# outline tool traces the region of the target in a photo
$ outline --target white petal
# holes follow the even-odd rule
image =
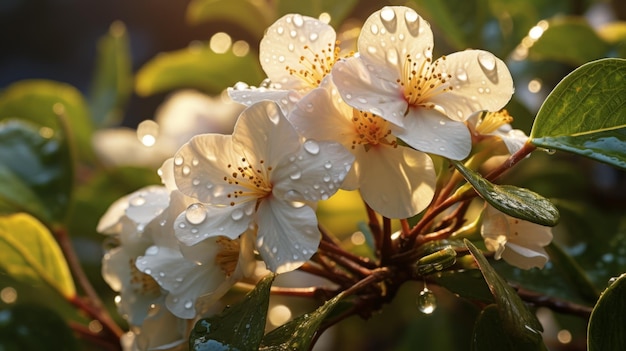
[[[297,14],[287,14],[279,19],[268,28],[260,44],[260,59],[261,65],[269,78],[274,84],[279,83],[282,89],[307,90],[314,87],[308,80],[317,71],[311,68],[311,64],[316,64],[318,69],[322,63],[318,59],[315,63],[316,55],[333,57],[333,50],[336,39],[335,30],[329,25],[317,19]],[[301,78],[297,75],[290,74],[287,67],[297,71],[301,70],[310,71],[308,79]],[[303,62],[300,57],[304,57]],[[328,44],[332,45],[330,49]],[[331,50],[330,54],[327,50]]]
[[[382,79],[386,75],[388,80],[394,81],[402,71],[406,56],[410,55],[413,60],[423,59],[426,52],[433,49],[433,36],[429,24],[425,21],[411,8],[400,6],[388,6],[374,13],[368,18],[364,24],[358,40],[359,53]]]
[[[218,134],[205,134],[196,136],[180,148],[174,158],[174,174],[177,187],[183,193],[205,203],[226,204],[230,203],[227,194],[240,188],[229,184],[224,179],[231,171],[226,165],[235,164],[242,157],[233,150],[232,137]]]
[[[502,255],[502,257],[507,263],[523,269],[530,269],[534,267],[543,268],[549,259],[547,252],[540,246],[531,247],[531,248],[520,246],[507,241],[506,247]]]
[[[148,186],[137,191],[130,195],[128,199],[129,206],[126,210],[126,216],[139,225],[146,225],[157,216],[162,213],[164,209],[168,207],[169,203],[169,190],[162,186]]]
[[[258,222],[257,249],[269,269],[277,273],[282,273],[295,270],[310,258],[317,250],[321,236],[317,226],[317,219],[314,210],[307,206],[295,207],[283,201],[273,198],[268,198],[259,205],[258,213],[259,217]]]
[[[146,319],[135,337],[129,341],[134,343],[132,351],[143,351],[148,350],[155,351],[159,350],[180,351],[186,349],[189,325],[189,321],[177,317],[172,314],[164,307],[158,305],[151,311],[151,315]]]
[[[103,278],[111,288],[113,291],[120,292],[124,283],[130,281],[130,269],[129,262],[131,259],[126,251],[122,247],[118,247],[111,250],[104,255],[102,261],[102,274]]]
[[[357,157],[360,167],[360,190],[364,200],[373,209],[382,215],[389,218],[405,218],[412,217],[426,208],[433,198],[436,179],[433,162],[429,156],[421,152],[402,146],[395,148],[387,146],[379,146],[358,153]]]
[[[351,168],[354,157],[346,148],[336,142],[322,141],[316,141],[309,138],[298,153],[291,156],[278,166],[272,175],[273,193],[276,197],[290,201],[317,201],[327,199],[335,193],[342,184]]]
[[[121,217],[125,215],[125,212],[129,205],[128,203],[128,199],[131,194],[129,194],[120,198],[111,204],[105,213],[100,219],[97,226],[96,230],[100,233],[107,234],[118,234],[121,230],[121,224],[119,224]]]
[[[250,87],[246,88],[228,88],[228,95],[235,101],[246,106],[251,106],[260,101],[272,101],[278,104],[285,115],[294,108],[296,102],[300,99],[301,95],[295,91],[287,90],[279,90],[268,88],[263,88]]]
[[[467,50],[461,52],[457,52],[436,60],[441,64],[437,67],[451,75],[450,82],[452,90],[434,97],[431,101],[444,109],[449,117],[458,121],[464,121],[473,113],[481,110],[498,111],[510,100],[514,90],[511,74],[504,62],[489,52],[480,50]]]
[[[404,98],[401,87],[395,80],[400,77],[394,73],[377,75],[369,69],[375,67],[356,57],[337,62],[333,68],[332,79],[342,97],[347,104],[359,110],[369,112],[379,116],[399,126],[403,125],[403,117],[408,105],[407,101]]]
[[[274,102],[264,101],[255,104],[244,111],[239,118],[232,137],[234,146],[243,154],[239,157],[246,157],[246,159],[256,165],[260,160],[264,161],[265,165],[275,167],[279,162],[290,154],[298,150],[299,146],[299,136],[294,128]]]
[[[471,137],[467,126],[463,123],[450,120],[437,111],[420,108],[411,108],[408,115],[404,119],[404,127],[394,128],[394,134],[409,145],[418,150],[425,152],[439,155],[456,160],[461,160],[468,156],[471,149]]]
[[[189,209],[181,213],[176,219],[174,224],[174,228],[177,238],[186,245],[194,245],[209,237],[218,236],[226,236],[231,239],[235,239],[247,229],[254,215],[255,200],[238,204],[234,206],[205,206],[200,203],[189,205],[194,207],[191,214]]]
[[[173,150],[166,147],[157,139],[157,143],[150,147],[144,145],[139,141],[136,130],[125,128],[116,128],[99,130],[94,134],[92,143],[100,161],[106,165],[113,167],[125,166],[144,167],[155,168],[169,156]]]
[[[520,150],[528,140],[529,138],[524,132],[518,129],[513,129],[506,131],[502,131],[502,127],[492,134],[499,136],[505,144],[510,154],[513,154]]]
[[[551,227],[539,225],[531,222],[522,220],[508,216],[506,216],[509,222],[510,231],[508,235],[509,237],[509,241],[520,245],[529,247],[534,246],[546,246],[552,241],[553,237]]]

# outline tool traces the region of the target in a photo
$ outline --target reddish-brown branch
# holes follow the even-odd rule
[[[317,263],[323,267],[316,266],[310,262],[305,263],[298,269],[300,270],[321,277],[325,278],[332,282],[343,286],[351,284],[353,282],[353,278],[349,276],[345,273],[332,266],[321,256],[321,255],[317,254],[312,257],[312,261]]]
[[[80,338],[87,341],[92,344],[97,345],[101,348],[112,351],[121,351],[122,349],[121,345],[118,340],[110,340],[103,337],[100,333],[96,333],[92,332],[89,328],[81,324],[69,320],[68,325],[74,332]]]
[[[537,306],[546,307],[556,312],[578,316],[589,320],[592,311],[592,307],[582,305],[552,297],[520,287],[514,287],[517,291],[518,295],[525,301]]]
[[[388,258],[393,255],[393,243],[391,237],[391,222],[390,218],[383,217],[383,233],[381,255],[381,266],[387,263]]]
[[[513,154],[498,167],[485,176],[485,179],[492,181],[496,179],[505,172],[511,168],[516,164],[523,159],[532,152],[536,150],[536,146],[528,142],[519,150]]]
[[[369,269],[373,269],[376,268],[376,264],[367,258],[363,257],[357,256],[347,251],[340,247],[328,243],[324,241],[320,241],[320,251],[331,252],[337,255],[342,256],[360,265]]]
[[[381,257],[380,256],[381,249],[383,245],[383,233],[376,212],[365,202],[365,206],[368,218],[368,225],[370,229],[375,242],[376,249],[376,253],[377,257]]]

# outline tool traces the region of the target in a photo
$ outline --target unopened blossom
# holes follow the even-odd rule
[[[499,211],[490,205],[487,205],[480,230],[486,246],[489,251],[493,251],[495,259],[503,259],[510,264],[523,269],[529,269],[535,267],[542,268],[549,259],[549,257],[544,247],[548,245],[552,241],[553,235],[550,227],[544,226],[509,216]]]
[[[260,88],[251,87],[244,83],[239,83],[229,90],[230,96],[236,101],[249,106],[257,101],[268,100],[278,103],[285,112],[290,111],[296,101],[305,93],[318,86],[321,82],[331,71],[332,67],[339,57],[339,49],[336,45],[336,33],[330,25],[318,19],[298,14],[287,14],[279,19],[267,29],[260,43],[260,63],[267,76],[265,83]]]
[[[182,90],[171,95],[157,110],[154,120],[141,122],[153,126],[147,130],[142,130],[141,123],[137,130],[124,127],[103,129],[96,132],[93,139],[94,150],[103,163],[110,166],[158,167],[163,161],[174,154],[179,147],[189,140],[192,136],[203,133],[231,133],[238,114],[243,110],[243,106],[230,100],[226,93],[216,96],[209,96],[193,90]]]
[[[469,126],[473,133],[478,136],[493,136],[499,138],[504,144],[509,154],[513,154],[522,148],[528,140],[528,136],[521,130],[517,129],[513,129],[510,123],[513,121],[513,117],[509,115],[508,111],[504,110],[493,112],[484,112],[475,114],[467,120]]]
[[[359,111],[346,104],[340,97],[331,81],[325,81],[320,88],[315,89],[300,100],[289,118],[300,133],[304,136],[320,140],[334,140],[343,144],[355,157],[355,163],[343,188],[358,188],[364,200],[369,206],[382,215],[389,218],[404,218],[411,217],[422,211],[431,201],[434,194],[436,176],[431,158],[426,154],[398,144],[395,136],[391,133],[390,122],[369,112]]]
[[[196,199],[197,203],[192,204],[176,220],[175,230],[179,239],[189,246],[216,235],[235,239],[250,228],[258,227],[256,248],[271,271],[283,272],[295,269],[305,262],[316,252],[320,239],[315,212],[312,206],[318,201],[329,198],[341,185],[350,169],[354,158],[340,143],[302,139],[274,102],[264,101],[253,105],[244,111],[239,118],[232,136],[213,134],[200,135],[193,138],[177,152],[173,160],[175,182],[180,191]]]
[[[394,134],[415,149],[457,160],[467,157],[471,149],[471,138],[464,121],[477,111],[498,111],[508,102],[513,92],[512,78],[505,64],[491,53],[481,50],[469,50],[458,52],[433,60],[433,37],[429,24],[409,7],[394,6],[384,8],[371,15],[364,24],[358,40],[358,55],[336,62],[331,76],[344,100],[357,109],[375,114],[392,123]]]

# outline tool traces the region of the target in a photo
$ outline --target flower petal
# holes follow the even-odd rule
[[[191,204],[189,208],[180,214],[176,219],[174,223],[174,228],[177,238],[186,245],[195,245],[205,239],[215,236],[226,236],[232,240],[240,236],[248,227],[253,218],[254,212],[255,201],[250,201],[237,204],[233,206],[205,206],[200,203]]]
[[[506,248],[502,254],[502,258],[508,263],[517,267],[524,269],[530,269],[534,267],[543,268],[549,259],[547,252],[541,246],[527,247],[523,247],[507,241]]]
[[[271,197],[261,202],[258,209],[258,220],[257,249],[269,269],[277,273],[282,273],[295,270],[308,260],[317,250],[321,236],[317,226],[317,220],[314,210],[307,206],[296,207],[286,202]]]
[[[404,119],[404,127],[394,128],[394,134],[412,147],[420,151],[439,155],[456,160],[461,160],[468,156],[471,149],[471,138],[470,133],[467,127],[464,123],[450,120],[436,110],[432,110],[420,108],[411,108],[408,115]]]
[[[292,155],[276,168],[272,175],[273,193],[276,197],[290,201],[313,201],[326,200],[335,193],[342,184],[353,164],[354,156],[344,147],[340,143],[325,141],[316,141],[312,139],[308,139],[297,154]]]
[[[301,97],[299,93],[289,90],[280,90],[268,88],[261,88],[237,85],[233,88],[228,88],[228,93],[231,99],[246,106],[251,106],[261,101],[272,101],[278,104],[283,112],[286,114],[293,109],[295,104]]]
[[[287,14],[279,19],[268,28],[260,43],[260,61],[262,67],[273,84],[280,84],[280,89],[304,90],[312,89],[312,84],[318,79],[319,71],[324,64],[333,64],[328,61],[328,57],[333,58],[336,35],[334,29],[329,25],[317,19],[297,14]],[[302,73],[300,71],[306,72],[306,76]],[[310,66],[315,65],[315,69]]]
[[[444,71],[452,76],[449,81],[453,89],[445,93],[435,96],[430,101],[444,109],[447,116],[458,121],[464,121],[474,113],[481,110],[496,111],[505,106],[512,96],[514,89],[512,78],[510,73],[504,62],[489,52],[481,50],[468,50],[460,52],[456,52],[438,59],[438,69]]]
[[[427,154],[402,146],[395,148],[387,146],[371,147],[367,152],[361,151],[356,155],[360,168],[360,190],[364,200],[373,209],[382,215],[389,218],[405,218],[412,217],[426,208],[433,198],[436,179],[433,162]]]

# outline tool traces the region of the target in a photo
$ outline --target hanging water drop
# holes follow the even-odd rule
[[[420,311],[425,314],[429,314],[433,313],[437,306],[436,297],[432,291],[425,287],[419,294],[416,301],[417,306]]]
[[[189,223],[194,224],[199,224],[203,222],[207,217],[207,213],[206,209],[204,205],[200,203],[194,203],[188,207],[185,213],[185,217]]]

